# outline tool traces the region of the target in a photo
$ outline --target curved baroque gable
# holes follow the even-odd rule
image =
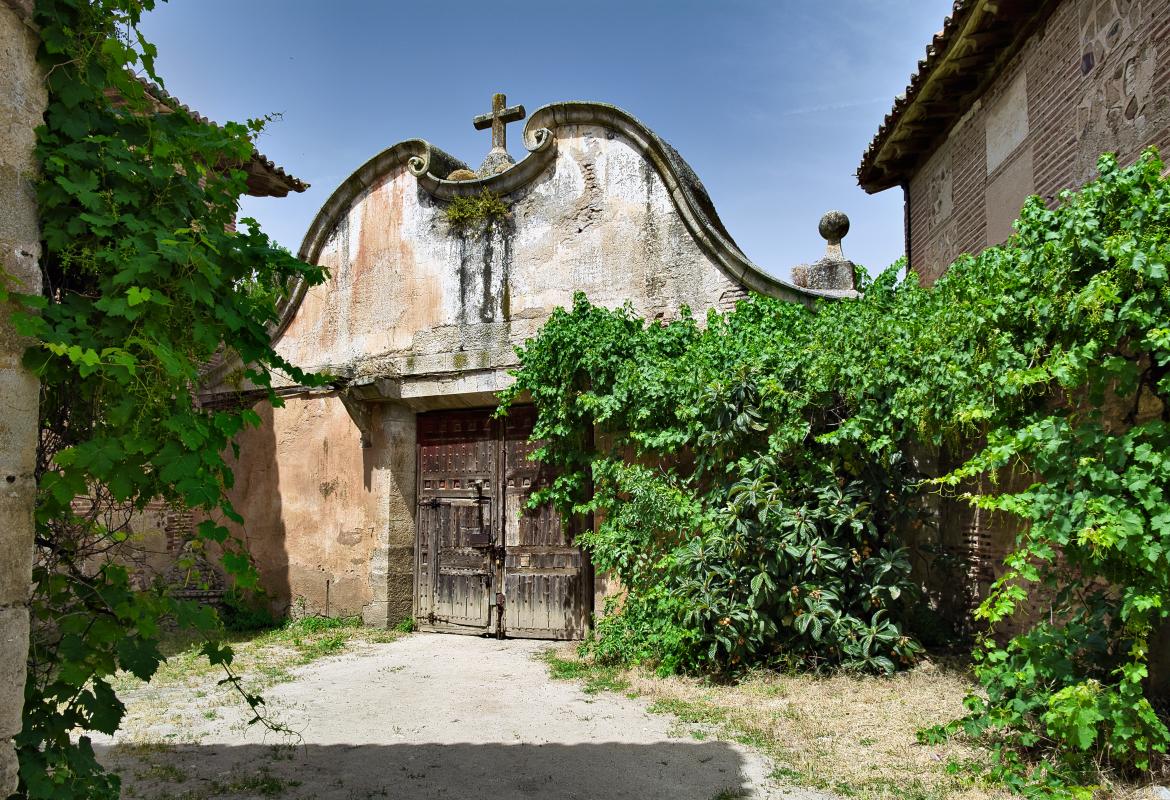
[[[446,180],[451,172],[466,165],[423,140],[408,140],[390,147],[356,170],[327,200],[308,230],[298,256],[330,269],[326,285],[292,291],[274,335],[282,355],[305,368],[328,369],[351,379],[372,376],[460,375],[466,389],[468,374],[498,372],[514,363],[513,347],[533,334],[556,306],[570,303],[573,291],[584,291],[593,302],[612,306],[630,302],[638,313],[651,318],[673,316],[683,304],[700,313],[711,307],[727,307],[747,289],[805,304],[841,294],[799,288],[765,273],[739,250],[721,222],[701,182],[675,150],[634,117],[611,105],[571,101],[544,106],[530,116],[523,137],[528,156],[499,175],[463,181]],[[454,198],[478,195],[485,190],[501,197],[511,210],[505,221],[469,232],[451,229],[444,208]],[[498,388],[499,377],[481,380],[483,392]]]

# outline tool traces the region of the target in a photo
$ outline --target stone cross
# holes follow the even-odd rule
[[[527,115],[522,104],[506,108],[506,95],[502,93],[497,93],[492,96],[492,112],[474,117],[473,124],[476,130],[492,129],[492,150],[506,151],[506,134],[505,127],[507,123],[523,120]]]

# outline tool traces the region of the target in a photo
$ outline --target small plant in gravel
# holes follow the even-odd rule
[[[182,783],[188,780],[188,774],[180,768],[172,764],[154,762],[150,764],[135,775],[140,780],[148,780],[175,783]]]
[[[739,788],[728,788],[718,792],[711,797],[711,800],[739,800],[750,797],[750,792],[744,790]]]
[[[227,795],[236,794],[253,794],[265,797],[274,797],[282,795],[286,789],[302,785],[299,780],[287,780],[272,774],[266,769],[261,769],[258,773],[237,778],[227,782],[212,784],[211,794]]]
[[[583,682],[583,692],[591,695],[606,691],[622,692],[629,687],[629,682],[623,678],[624,670],[617,667],[598,665],[590,661],[560,658],[555,649],[550,649],[544,652],[542,657],[549,667],[550,677],[557,680],[579,680]]]

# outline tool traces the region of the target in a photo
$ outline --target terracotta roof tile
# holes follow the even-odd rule
[[[300,193],[309,188],[309,184],[290,174],[259,151],[254,149],[252,159],[245,167],[248,174],[247,183],[250,196],[285,196],[291,191]],[[147,94],[160,104],[172,108],[180,108],[192,116],[196,121],[206,124],[219,126],[216,122],[211,120],[182,102],[158,85],[143,78],[138,78],[146,89]]]
[[[891,146],[899,136],[911,141],[944,136],[1003,63],[1015,53],[1037,24],[1047,17],[1059,0],[956,0],[940,31],[934,35],[903,93],[898,95],[862,158],[857,174],[859,184],[869,192],[886,189],[904,180],[918,163],[915,152],[900,152]],[[908,120],[910,109],[930,99],[930,106]],[[916,149],[926,156],[931,149],[927,143]]]

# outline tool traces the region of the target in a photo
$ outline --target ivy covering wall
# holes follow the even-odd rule
[[[260,423],[254,412],[202,409],[195,398],[201,368],[216,357],[239,361],[239,380],[269,388],[274,369],[312,386],[319,380],[282,361],[270,345],[269,326],[277,321],[277,305],[292,280],[321,283],[324,274],[275,246],[251,219],[236,220],[254,140],[265,120],[214,125],[148,96],[141,77],[155,82],[154,47],[137,33],[137,24],[154,0],[37,0],[33,19],[41,40],[38,56],[50,98],[36,146],[42,174],[37,193],[44,246],[42,287],[3,285],[3,297],[16,303],[15,325],[34,341],[23,361],[41,379],[41,436],[37,454],[36,559],[31,609],[33,622],[22,731],[17,739],[21,798],[117,798],[118,778],[104,772],[94,757],[88,731],[115,732],[125,711],[109,680],[118,669],[148,680],[163,658],[159,640],[168,627],[192,628],[206,637],[205,655],[226,670],[224,680],[239,687],[214,609],[176,599],[166,587],[136,585],[119,561],[106,557],[126,536],[125,525],[110,522],[159,499],[199,511],[203,517],[190,552],[215,552],[240,589],[255,585],[256,575],[243,543],[230,537],[223,520],[242,521],[224,495],[233,477],[224,459],[241,427]],[[262,722],[262,699],[242,691]]]
[[[863,298],[822,304],[815,310],[756,296],[725,316],[647,323],[627,309],[596,308],[580,295],[521,350],[517,381],[503,405],[528,391],[540,412],[534,437],[547,439],[537,456],[562,470],[541,498],[598,521],[580,540],[599,569],[615,571],[628,593],[598,625],[592,651],[603,661],[655,663],[660,669],[733,673],[750,666],[890,672],[913,662],[922,651],[914,633],[924,629],[904,543],[931,520],[931,496],[981,484],[990,490],[962,499],[1016,517],[1021,532],[1002,575],[975,614],[984,631],[975,649],[975,672],[983,691],[969,698],[969,717],[924,736],[964,735],[984,739],[995,749],[995,776],[1029,795],[1086,795],[1100,765],[1143,771],[1168,747],[1168,730],[1146,694],[1151,635],[1170,610],[1170,366],[1170,186],[1153,151],[1128,169],[1103,156],[1098,179],[1049,210],[1037,197],[1027,202],[1010,242],[961,259],[930,289],[895,267],[863,286]],[[1052,610],[1006,642],[992,635],[1040,587]],[[975,454],[943,477],[920,474],[913,455],[941,451]]]

